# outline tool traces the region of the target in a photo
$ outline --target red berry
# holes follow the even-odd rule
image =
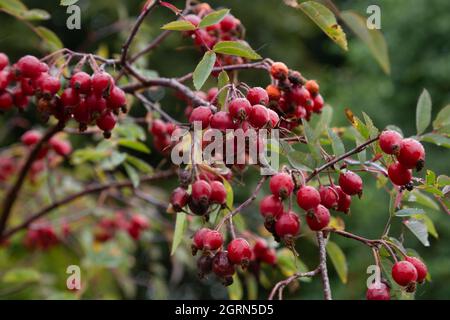
[[[91,89],[91,79],[90,75],[86,73],[81,71],[74,74],[71,78],[70,82],[71,88],[80,93],[85,94],[89,93]]]
[[[397,132],[392,130],[385,130],[380,134],[379,141],[380,148],[387,154],[394,154],[398,152],[400,148],[400,146],[402,139],[401,135]]]
[[[2,92],[4,93],[0,93],[0,110],[3,111],[9,110],[13,105],[13,97],[7,92]]]
[[[5,90],[9,84],[10,81],[9,76],[10,78],[10,73],[6,71],[0,71],[0,91]]]
[[[316,96],[319,92],[320,88],[318,83],[314,80],[308,80],[305,84],[305,88],[310,92],[311,96]]]
[[[258,104],[253,106],[249,119],[250,124],[254,127],[260,129],[258,128],[262,128],[267,125],[267,124],[270,120],[270,116],[267,108],[262,105]]]
[[[94,118],[104,113],[107,108],[107,103],[105,99],[100,95],[98,95],[93,92],[92,92],[85,98],[85,102],[89,111],[93,117]]]
[[[33,95],[35,94],[35,90],[34,81],[31,79],[26,78],[22,78],[20,82],[20,88],[23,93],[27,95]]]
[[[339,184],[342,189],[346,194],[351,195],[362,194],[363,185],[361,177],[355,173],[349,170],[348,169],[345,173],[341,173],[339,177]]]
[[[222,31],[227,32],[235,29],[239,23],[238,24],[238,20],[235,17],[230,14],[227,14],[220,22],[220,27]]]
[[[406,168],[399,162],[395,162],[388,167],[388,175],[393,184],[400,186],[403,186],[407,184],[411,181],[412,177],[412,172],[411,170]]]
[[[217,102],[217,97],[219,90],[217,87],[212,87],[214,88],[209,89],[207,93],[207,97],[206,99],[210,102],[214,104]]]
[[[339,197],[337,191],[336,191],[330,186],[320,186],[319,191],[321,202],[322,205],[329,209],[336,209],[338,205],[338,199]]]
[[[192,185],[192,189],[191,196],[195,201],[200,202],[200,201],[204,202],[208,202],[210,198],[212,192],[211,187],[209,183],[203,180],[196,180]]]
[[[212,271],[212,265],[213,257],[212,257],[208,255],[202,255],[197,261],[198,275],[200,279],[202,279],[208,274]]]
[[[246,120],[250,114],[252,109],[252,106],[248,100],[244,98],[236,98],[229,103],[228,109],[230,114],[234,119],[241,120]]]
[[[42,134],[38,131],[34,130],[29,130],[23,134],[21,138],[21,142],[26,145],[29,146],[36,144],[42,138]]]
[[[259,104],[266,105],[269,103],[269,98],[267,92],[267,91],[260,87],[254,87],[249,90],[247,94],[247,98],[251,105],[255,105]]]
[[[80,100],[79,104],[75,106],[74,111],[74,119],[78,122],[83,125],[87,125],[91,120],[91,115],[87,106],[85,99],[84,98]]]
[[[228,257],[231,262],[235,264],[241,264],[244,266],[248,265],[252,255],[252,252],[249,244],[245,239],[241,238],[238,238],[234,239],[229,243],[227,247],[228,253]]]
[[[193,238],[193,245],[196,249],[201,250],[203,249],[204,245],[204,241],[206,233],[210,232],[211,230],[207,228],[202,228],[196,232]]]
[[[72,152],[72,148],[71,144],[67,141],[62,140],[54,137],[55,138],[50,139],[49,143],[52,149],[59,155],[63,156],[67,156]]]
[[[16,65],[19,71],[21,76],[25,78],[37,78],[42,72],[46,72],[48,70],[48,66],[46,69],[46,65],[41,63],[40,60],[35,57],[30,55],[26,55],[20,59],[19,60]]]
[[[311,230],[316,231],[322,230],[324,228],[329,225],[330,219],[330,214],[328,209],[322,205],[318,205],[313,211],[309,212],[306,216],[306,221]]]
[[[421,283],[426,278],[428,271],[427,266],[419,259],[415,257],[408,256],[404,259],[414,265],[417,271],[417,282]]]
[[[324,105],[324,101],[323,97],[319,94],[312,99],[313,103],[313,112],[318,113],[320,113]]]
[[[274,110],[270,109],[268,109],[269,116],[270,122],[270,126],[271,128],[275,128],[278,124],[280,120],[278,115]]]
[[[114,79],[108,73],[103,71],[99,71],[94,73],[91,80],[92,90],[95,94],[99,95],[108,96],[111,89],[114,85]]]
[[[351,203],[351,196],[350,196],[344,192],[340,186],[335,186],[334,188],[336,191],[338,195],[338,203],[337,208],[336,210],[341,212],[348,213]]]
[[[39,80],[38,85],[39,83],[39,88],[43,94],[52,96],[54,95],[60,90],[61,86],[60,80],[58,78],[51,76],[47,74],[42,74],[45,76],[40,77]]]
[[[308,211],[315,208],[320,204],[321,200],[320,194],[314,187],[308,186],[303,186],[298,190],[297,195],[297,202],[300,207],[306,211]]]
[[[421,143],[416,140],[408,138],[403,140],[400,145],[400,150],[397,156],[398,161],[405,167],[409,169],[416,168],[419,170],[423,167],[425,159],[425,151]]]
[[[205,233],[203,241],[203,246],[205,250],[209,250],[213,251],[218,249],[222,246],[223,242],[223,238],[221,233],[215,230],[209,230],[209,231]]]
[[[366,293],[366,299],[369,300],[390,300],[390,289],[385,283],[381,282],[379,283],[374,283],[370,285]]]
[[[291,176],[289,174],[285,173],[279,173],[275,175],[270,179],[269,187],[270,186],[271,191],[274,196],[279,197],[283,199],[287,198],[292,192],[294,188],[294,183]]]
[[[61,95],[61,101],[64,107],[65,106],[74,106],[78,104],[80,100],[79,96],[77,92],[71,88],[66,88]]]
[[[291,89],[292,90],[287,93],[287,96],[288,100],[293,102],[298,105],[305,106],[306,108],[306,105],[307,101],[311,99],[311,96],[309,92],[306,88],[302,86],[303,87],[295,87]]]
[[[211,192],[210,201],[213,203],[221,204],[221,205],[226,203],[227,193],[225,187],[222,182],[216,181],[212,181],[210,184],[211,188]]]
[[[289,70],[287,66],[284,63],[280,62],[276,62],[272,64],[270,72],[273,78],[281,80],[287,78]]]
[[[116,124],[116,120],[114,116],[111,112],[107,112],[102,115],[96,120],[96,123],[99,128],[104,131],[105,138],[109,138],[110,136],[110,131],[114,128]]]
[[[167,132],[166,128],[166,124],[161,120],[159,119],[157,119],[153,121],[151,128],[151,133],[155,135],[156,136],[164,136]]]
[[[282,203],[277,196],[271,195],[267,195],[260,203],[260,214],[266,219],[276,219],[280,215],[283,213],[283,205]]]
[[[210,124],[211,128],[217,129],[222,131],[224,132],[228,129],[233,129],[234,125],[233,120],[229,113],[224,111],[219,111],[212,116],[210,120]]]
[[[193,14],[189,14],[184,17],[185,20],[191,23],[196,27],[198,26],[201,20],[202,19],[198,16]]]
[[[215,274],[220,277],[228,277],[232,276],[235,272],[235,268],[233,264],[231,262],[228,257],[228,253],[225,251],[219,251],[214,257],[212,263],[212,269]]]
[[[0,53],[0,71],[4,69],[9,63],[9,59],[7,55],[1,52]]]
[[[29,98],[21,91],[20,87],[18,87],[14,90],[13,95],[13,101],[15,106],[21,109],[23,109],[27,106],[29,102]]]
[[[178,212],[182,211],[182,209],[187,203],[189,199],[189,195],[185,189],[180,187],[177,187],[172,193],[170,198],[170,202],[173,208],[176,212]]]
[[[258,238],[254,245],[253,250],[255,257],[255,258],[260,259],[265,253],[269,248],[265,240],[260,238],[259,240]]]
[[[287,236],[295,236],[299,233],[300,229],[300,223],[299,218],[296,214],[292,212],[287,212],[289,213],[284,213],[280,216],[279,217],[275,224],[275,231],[277,235],[281,238],[283,238]]]
[[[395,263],[392,269],[392,276],[396,283],[400,285],[401,286],[406,286],[417,281],[418,275],[417,271],[414,265],[411,263],[407,261],[402,261]]]
[[[124,91],[120,88],[114,85],[107,100],[108,106],[108,108],[113,109],[118,109],[126,106],[127,102],[126,95]]]
[[[272,265],[276,264],[277,260],[276,252],[274,249],[270,248],[268,248],[263,254],[260,258],[261,261],[270,265]]]
[[[197,122],[201,122],[202,126],[202,130],[208,127],[210,122],[210,119],[212,115],[211,109],[209,107],[203,106],[199,106],[201,107],[194,108],[189,118],[189,122],[192,123]]]

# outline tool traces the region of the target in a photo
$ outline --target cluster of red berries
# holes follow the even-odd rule
[[[104,133],[105,137],[110,137],[110,131],[114,128],[116,121],[114,114],[118,114],[121,110],[126,112],[126,97],[124,91],[115,85],[112,76],[103,70],[96,70],[92,76],[80,70],[71,76],[68,87],[61,92],[61,80],[60,71],[57,76],[52,75],[49,66],[30,54],[19,59],[16,64],[9,66],[9,58],[4,54],[0,52],[0,110],[6,111],[15,106],[23,110],[29,103],[30,97],[35,96],[38,110],[43,118],[47,119],[51,114],[64,124],[73,117],[79,124],[80,130],[85,130],[88,125],[95,123]]]
[[[24,243],[27,248],[31,250],[47,250],[59,244],[62,239],[68,236],[70,232],[67,224],[64,224],[61,229],[61,233],[59,236],[58,234],[53,226],[48,222],[44,221],[40,221],[33,224],[27,229],[27,233],[24,239]]]
[[[170,122],[165,122],[159,119],[155,119],[152,123],[149,130],[153,135],[153,143],[156,150],[163,155],[168,156],[170,152],[171,147],[173,144],[171,140],[171,136],[173,132],[177,129],[176,125]]]
[[[424,167],[425,161],[425,151],[423,145],[418,141],[411,138],[403,139],[401,135],[397,132],[392,130],[387,130],[382,132],[379,138],[379,143],[381,150],[387,154],[396,156],[396,161],[391,164],[388,168],[388,175],[393,184],[400,186],[403,186],[408,189],[412,189],[412,169],[416,168],[418,172]]]
[[[117,232],[121,230],[126,231],[132,239],[137,240],[139,239],[142,232],[149,228],[149,222],[147,217],[143,215],[139,214],[135,214],[131,216],[126,215],[124,212],[117,212],[114,216],[110,217],[103,217],[98,223],[94,231],[94,236],[96,241],[101,242],[106,242],[114,238]]]
[[[406,256],[404,261],[396,262],[392,268],[392,279],[399,285],[406,288],[406,291],[411,292],[415,291],[417,283],[422,283],[425,279],[428,273],[427,266],[417,257]],[[383,281],[378,284],[374,283],[367,289],[366,298],[369,300],[390,300],[390,286],[385,282]]]

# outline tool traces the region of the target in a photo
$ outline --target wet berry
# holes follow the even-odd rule
[[[192,112],[189,118],[189,122],[192,123],[197,122],[201,122],[202,128],[203,129],[207,128],[208,127],[210,123],[210,119],[212,115],[211,109],[208,107],[204,106],[200,106],[192,110]]]
[[[212,269],[214,273],[218,276],[223,278],[232,276],[235,272],[235,268],[234,266],[229,259],[227,251],[220,251],[214,256],[212,264]]]
[[[292,212],[287,212],[289,213],[284,213],[280,215],[275,224],[275,230],[277,235],[281,238],[283,238],[287,236],[294,237],[299,233],[300,229],[300,223],[299,218],[296,214]]]
[[[204,203],[209,201],[212,192],[211,187],[209,183],[203,180],[196,180],[192,185],[192,189],[191,196],[193,200]]]
[[[225,187],[222,182],[216,181],[212,181],[210,184],[211,190],[210,201],[213,203],[221,204],[221,205],[226,203],[227,195],[227,193]]]
[[[351,202],[352,201],[351,196],[350,196],[344,192],[340,186],[335,186],[334,188],[336,191],[338,195],[338,204],[336,210],[341,212],[348,213],[350,208]]]
[[[71,88],[80,93],[85,94],[89,93],[91,89],[91,76],[88,74],[84,72],[80,71],[80,72],[75,73],[71,78],[70,82]]]
[[[170,198],[170,202],[173,208],[176,212],[178,212],[182,211],[182,208],[185,207],[188,202],[189,198],[189,196],[188,192],[184,189],[180,187],[177,187],[172,193]]]
[[[229,103],[228,109],[230,114],[234,119],[241,120],[246,120],[250,114],[252,109],[252,106],[248,100],[244,98],[236,98]]]
[[[384,282],[380,282],[378,283],[374,283],[370,285],[366,293],[366,299],[369,300],[390,300],[390,288]]]
[[[205,250],[209,250],[213,251],[218,249],[222,246],[223,242],[223,238],[221,233],[215,230],[209,230],[204,234],[203,243],[203,247]]]
[[[271,74],[275,79],[282,80],[287,78],[289,70],[287,66],[284,63],[280,62],[276,62],[272,64],[270,71]]]

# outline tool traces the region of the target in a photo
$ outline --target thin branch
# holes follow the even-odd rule
[[[145,106],[154,111],[157,112],[164,118],[168,121],[174,124],[179,125],[181,123],[173,118],[163,110],[153,103],[146,98],[143,94],[139,93],[135,93],[135,95]]]
[[[331,290],[328,275],[326,260],[327,260],[326,253],[326,245],[323,233],[324,232],[321,231],[317,232],[317,237],[319,248],[320,261],[319,266],[323,285],[324,299],[327,300],[332,300]]]
[[[361,242],[368,246],[373,247],[383,243],[383,241],[379,239],[372,240],[347,232],[348,231],[339,230],[332,228],[327,228],[322,230],[325,232],[331,232],[338,235]]]
[[[286,286],[287,286],[292,282],[300,278],[309,277],[313,277],[318,274],[320,273],[320,268],[316,268],[315,270],[307,272],[301,273],[296,273],[288,278],[277,283],[272,290],[269,296],[268,300],[273,300],[274,297],[277,291],[279,291],[279,295],[282,296],[282,292]]]
[[[173,32],[170,30],[166,30],[160,34],[150,43],[142,50],[133,56],[129,59],[129,63],[133,63],[143,56],[157,47]]]

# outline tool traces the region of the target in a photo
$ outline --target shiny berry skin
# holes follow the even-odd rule
[[[95,94],[100,95],[109,96],[109,93],[111,89],[114,84],[114,81],[112,77],[106,72],[101,71],[99,72],[95,72],[92,77],[91,82],[92,90]]]
[[[232,129],[235,127],[233,121],[233,120],[229,113],[224,111],[220,111],[216,113],[210,118],[210,127],[214,129],[217,129],[224,132],[228,129]]]
[[[409,139],[403,139],[400,145],[400,149],[397,158],[400,163],[405,167],[409,169],[416,168],[419,170],[423,167],[425,159],[425,151],[421,143],[416,140],[408,138]]]
[[[29,130],[23,134],[21,138],[21,142],[25,145],[30,146],[36,144],[42,138],[42,134],[39,132],[35,130]]]
[[[320,202],[322,205],[329,209],[336,209],[338,205],[338,201],[339,197],[337,191],[336,191],[330,186],[320,186],[319,191],[321,201]]]
[[[105,138],[109,138],[110,136],[110,131],[114,128],[116,124],[116,120],[114,116],[111,112],[107,112],[100,116],[96,121],[97,126],[102,130],[104,131]]]
[[[278,115],[274,110],[270,109],[268,109],[269,117],[269,123],[271,128],[273,128],[277,127],[278,123],[279,123],[280,119]]]
[[[401,286],[407,286],[412,283],[416,282],[418,277],[418,273],[414,265],[411,263],[407,261],[402,261],[395,263],[392,269],[392,276],[395,282]]]
[[[391,130],[384,130],[380,135],[379,139],[379,143],[380,147],[384,153],[389,154],[394,154],[398,152],[400,148],[400,145],[402,141],[402,137],[398,132]]]
[[[244,98],[236,98],[229,103],[228,108],[230,114],[234,119],[241,120],[246,120],[250,114],[252,109],[252,106],[248,100]]]
[[[269,196],[264,197],[260,203],[260,214],[266,219],[275,219],[279,217],[283,212],[283,205],[282,203],[277,196],[271,195],[267,195]]]
[[[51,148],[59,155],[62,156],[67,156],[72,152],[72,148],[71,144],[67,141],[62,140],[54,137],[55,138],[50,139],[49,143]]]
[[[388,175],[393,184],[400,186],[403,186],[407,184],[411,181],[412,177],[412,172],[411,170],[404,167],[401,163],[397,162],[395,162],[388,167]]]
[[[54,95],[60,90],[61,86],[60,80],[57,78],[49,75],[45,75],[39,82],[40,86],[40,90],[43,92],[41,93],[52,96]]]
[[[42,72],[46,72],[48,70],[48,66],[46,69],[46,65],[42,64],[39,59],[35,57],[30,55],[26,55],[20,59],[19,60],[16,65],[19,71],[21,76],[25,78],[35,78],[39,76]]]
[[[245,265],[243,266],[248,265],[252,255],[252,252],[249,244],[245,239],[241,238],[238,238],[234,239],[229,243],[227,247],[228,255],[229,260],[234,264]]]
[[[0,71],[4,69],[9,63],[9,59],[7,55],[1,52],[0,53]]]
[[[193,239],[193,245],[196,249],[201,250],[203,249],[204,245],[205,234],[213,230],[211,230],[207,228],[202,228],[195,233]]]
[[[273,176],[270,180],[269,186],[271,191],[274,196],[279,197],[283,199],[287,198],[293,191],[294,187],[294,183],[291,176],[289,174],[285,173],[277,173],[277,174]]]
[[[221,233],[215,230],[210,230],[205,233],[203,241],[203,248],[206,250],[211,250],[213,251],[218,249],[222,246],[223,242],[223,238]]]
[[[340,186],[335,186],[334,188],[336,191],[338,195],[338,204],[336,210],[341,212],[348,213],[352,201],[351,196],[345,193]]]
[[[172,193],[170,198],[170,202],[173,208],[176,212],[178,212],[182,211],[182,208],[185,207],[188,202],[189,198],[189,194],[188,193],[184,188],[178,187]]]
[[[64,107],[65,106],[74,106],[78,104],[80,100],[79,95],[74,89],[70,88],[66,88],[61,95],[61,101]]]
[[[164,136],[167,132],[166,125],[163,120],[157,119],[152,122],[151,131],[152,134],[158,136]]]
[[[289,213],[283,213],[277,220],[275,224],[275,231],[277,235],[281,238],[288,236],[295,236],[299,233],[300,229],[300,222],[299,218],[296,214],[292,212],[287,212]]]
[[[228,257],[228,253],[225,251],[219,251],[214,257],[212,263],[212,269],[215,274],[220,277],[227,277],[232,276],[235,272],[235,268],[233,264],[231,262]]]
[[[4,93],[0,93],[0,110],[3,111],[9,110],[13,105],[13,97],[7,92],[2,92]]]
[[[316,96],[319,92],[320,88],[318,83],[314,80],[308,80],[304,85],[306,89],[310,92],[311,96]]]
[[[262,105],[258,104],[253,106],[250,116],[249,121],[252,126],[259,129],[259,128],[263,128],[269,122],[270,118],[269,113],[267,108]]]
[[[390,300],[390,288],[384,283],[382,282],[378,283],[379,284],[374,283],[370,285],[366,293],[366,299],[369,300]]]
[[[118,109],[126,106],[127,102],[126,95],[124,91],[120,88],[114,85],[110,92],[110,94],[107,100],[108,106],[108,108],[113,109]]]
[[[216,181],[212,181],[210,184],[211,190],[210,201],[213,203],[221,204],[221,205],[226,203],[227,193],[225,187],[222,182]]]
[[[297,195],[297,202],[300,207],[306,211],[308,211],[315,208],[320,204],[321,200],[320,194],[314,187],[308,186],[303,186],[298,190]]]
[[[220,22],[220,27],[222,31],[227,32],[233,30],[237,27],[238,23],[238,20],[233,16],[229,14],[230,15],[226,15]]]
[[[363,187],[363,183],[361,177],[355,173],[349,170],[344,173],[341,173],[339,177],[339,184],[342,189],[346,194],[351,195],[362,194]]]
[[[196,180],[192,185],[192,189],[191,196],[193,200],[197,201],[208,202],[210,198],[212,191],[211,187],[209,183],[203,180]]]
[[[191,114],[189,118],[189,122],[192,123],[197,122],[201,122],[202,128],[203,129],[207,128],[208,127],[210,123],[210,119],[212,115],[211,109],[208,107],[204,106],[200,106],[193,109]]]
[[[80,93],[85,94],[89,93],[91,90],[91,76],[88,74],[84,72],[81,71],[76,73],[71,77],[70,84],[71,88]]]
[[[284,63],[280,62],[274,62],[271,67],[270,72],[273,78],[280,80],[286,79],[288,75],[289,70],[287,66]]]
[[[314,231],[318,231],[323,229],[323,228],[327,227],[330,221],[330,213],[328,209],[322,205],[319,205],[306,215],[306,221],[310,229]]]
[[[255,105],[259,104],[266,105],[269,103],[269,98],[267,92],[267,91],[260,87],[254,87],[249,90],[246,96],[251,105]]]
[[[313,103],[313,112],[318,113],[320,113],[324,105],[324,101],[323,97],[319,94],[312,99]]]
[[[404,259],[414,265],[417,271],[417,282],[421,283],[422,282],[423,282],[427,275],[428,271],[427,266],[419,259],[415,257],[408,256]]]

